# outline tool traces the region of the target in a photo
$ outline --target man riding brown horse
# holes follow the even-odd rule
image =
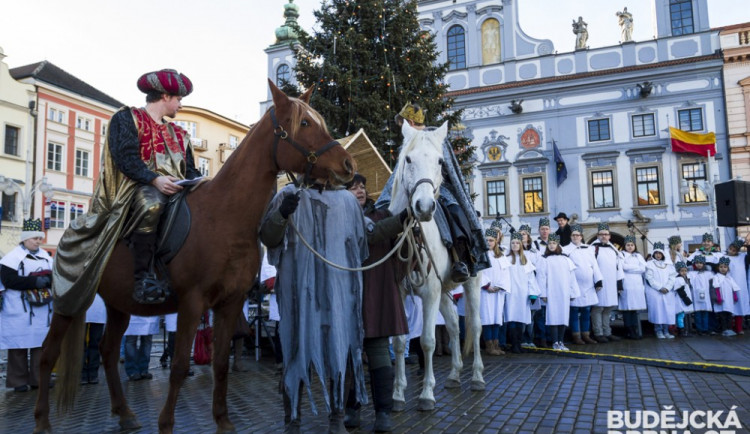
[[[80,287],[96,288],[114,245],[119,238],[128,238],[134,260],[135,284],[133,296],[138,303],[149,304],[163,302],[168,294],[167,282],[159,280],[150,266],[154,253],[158,224],[168,197],[184,189],[174,181],[199,177],[200,173],[195,167],[189,134],[172,122],[165,121],[164,117],[174,117],[181,108],[181,99],[192,92],[192,82],[185,76],[170,68],[144,74],[137,81],[138,89],[146,94],[146,107],[123,107],[111,118],[107,143],[104,153],[103,170],[99,179],[88,215],[72,223],[60,242],[53,281],[55,293],[60,301],[56,301],[56,306],[62,313],[75,311],[81,300],[89,298],[74,295]],[[72,294],[66,300],[63,294]]]

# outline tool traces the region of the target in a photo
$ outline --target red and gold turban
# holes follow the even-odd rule
[[[172,95],[185,96],[189,95],[193,89],[192,83],[187,76],[172,69],[162,69],[162,70],[151,72],[144,74],[138,79],[137,84],[139,90],[145,93],[151,91],[155,91]]]

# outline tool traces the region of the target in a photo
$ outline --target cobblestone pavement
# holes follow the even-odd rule
[[[395,432],[404,433],[442,432],[563,433],[607,432],[607,410],[662,410],[663,406],[671,406],[679,412],[694,410],[728,411],[733,405],[745,432],[750,432],[750,376],[689,371],[626,363],[563,357],[550,352],[484,357],[486,389],[483,393],[469,391],[470,359],[465,359],[461,390],[442,387],[449,370],[449,357],[436,358],[436,409],[432,412],[417,412],[416,407],[421,381],[415,365],[407,365],[407,411],[394,415]],[[230,373],[228,400],[230,417],[239,433],[269,433],[283,431],[283,412],[277,387],[279,378],[268,350],[260,362],[248,361],[252,368],[248,373]],[[750,334],[733,338],[699,337],[659,341],[652,337],[642,340],[576,347],[569,344],[570,349],[605,354],[619,354],[663,359],[750,367]],[[101,433],[118,432],[117,419],[109,416],[109,399],[106,384],[82,386],[74,412],[62,417],[52,414],[51,421],[56,433]],[[207,433],[216,431],[211,414],[211,393],[212,377],[208,366],[195,366],[196,375],[186,380],[177,405],[175,433]],[[143,427],[138,433],[157,433],[157,418],[165,399],[168,385],[168,371],[157,366],[161,348],[155,344],[151,371],[155,377],[149,381],[128,382],[121,367],[125,395]],[[36,392],[20,393],[9,391],[0,397],[0,432],[15,433],[31,432],[33,428],[33,409]],[[324,432],[327,426],[323,402],[315,401],[323,413],[316,416],[311,413],[309,403],[304,399],[302,409],[303,432]],[[368,432],[372,426],[373,414],[371,404],[363,408],[363,427],[352,432]]]

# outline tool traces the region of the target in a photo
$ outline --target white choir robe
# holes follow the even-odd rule
[[[618,305],[617,281],[625,278],[622,266],[622,254],[610,242],[606,245],[602,244],[599,240],[595,240],[590,246],[596,253],[598,245],[598,254],[595,253],[600,270],[603,276],[603,287],[598,293],[598,301],[597,305],[603,307],[613,307]]]
[[[624,274],[623,287],[623,293],[619,296],[618,310],[645,310],[647,306],[644,281],[644,276],[646,269],[646,262],[640,253],[634,252],[633,253],[623,252],[623,262],[622,262]]]
[[[546,326],[569,325],[570,305],[571,299],[581,296],[574,270],[577,266],[564,254],[545,256],[539,261],[538,274],[538,280],[540,284],[540,297],[546,298]]]
[[[734,298],[734,293],[738,293],[740,289],[736,282],[734,280],[729,274],[725,275],[718,273],[717,272],[713,278],[713,288],[719,288],[722,298],[722,303],[716,303],[713,307],[715,312],[730,312],[735,316],[738,303],[735,303]]]
[[[674,287],[675,293],[675,312],[678,313],[682,312],[689,313],[694,312],[694,303],[692,303],[692,282],[687,282],[681,275],[677,275],[675,279]],[[678,289],[684,286],[685,292],[691,303],[690,305],[686,305],[682,300],[682,299],[677,292]]]
[[[97,293],[94,300],[89,308],[87,309],[85,322],[88,323],[102,324],[106,324],[106,306],[101,296]]]
[[[741,252],[736,256],[725,255],[730,259],[729,273],[739,288],[738,295],[738,302],[735,304],[734,309],[735,315],[745,316],[746,315],[750,315],[750,295],[748,292],[748,280],[745,264],[746,252]]]
[[[509,270],[510,264],[505,256],[502,255],[497,259],[492,251],[488,253],[491,267],[482,271],[482,279],[480,284],[482,288],[486,286],[502,288],[502,290],[492,293],[484,289],[480,293],[480,303],[479,308],[481,321],[482,325],[503,325],[503,316],[506,297],[506,292],[511,292],[510,275]]]
[[[709,292],[709,281],[714,278],[714,273],[704,267],[704,270],[699,272],[695,270],[687,272],[691,283],[692,289],[693,311],[712,311],[712,305]]]
[[[646,293],[648,309],[648,318],[651,323],[656,324],[663,324],[674,325],[676,321],[674,286],[675,279],[677,275],[673,265],[664,261],[659,261],[652,259],[647,262],[646,267]],[[667,293],[663,294],[659,291],[662,287],[668,289]]]
[[[535,275],[535,267],[527,257],[527,262],[524,266],[520,264],[520,260],[515,264],[511,264],[509,268],[510,282],[511,292],[506,295],[505,314],[505,320],[527,324],[532,323],[530,296],[534,295],[538,297],[540,293]]]
[[[572,242],[563,248],[563,252],[568,255],[577,268],[574,271],[581,295],[570,302],[571,306],[580,307],[586,307],[598,304],[598,296],[595,287],[596,282],[603,281],[603,277],[591,247],[584,244],[577,246]]]

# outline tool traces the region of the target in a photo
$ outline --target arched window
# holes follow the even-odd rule
[[[465,41],[465,32],[462,26],[456,25],[448,29],[447,38],[447,53],[449,64],[449,70],[461,69],[466,68]]]
[[[276,85],[281,88],[285,84],[290,82],[290,77],[291,75],[289,66],[285,64],[281,64],[277,69],[276,74]]]
[[[501,60],[500,29],[498,20],[491,18],[484,21],[481,26],[482,42],[482,64],[485,65],[499,63]]]

